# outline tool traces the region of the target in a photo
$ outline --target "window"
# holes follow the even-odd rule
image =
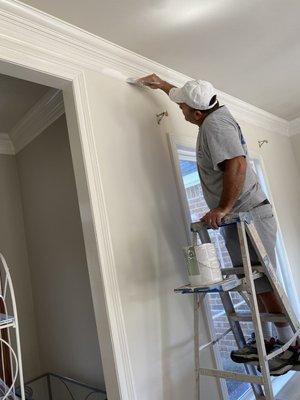
[[[192,154],[188,157],[186,151],[184,155],[179,151],[179,160],[180,170],[184,185],[192,222],[198,221],[209,210],[203,196],[196,165],[196,161]],[[212,316],[214,335],[221,335],[230,327],[220,298],[217,293],[212,293],[207,295],[209,310]],[[220,368],[230,371],[235,372],[245,373],[243,365],[231,362],[230,355],[231,351],[237,347],[232,333],[228,333],[218,344],[218,351],[220,355]],[[215,245],[222,268],[232,266],[231,260],[228,253],[222,236],[219,231],[210,230],[209,232],[212,243]],[[246,383],[230,380],[226,380],[226,387],[229,400],[239,400],[243,394],[249,390],[250,385]],[[247,305],[238,293],[231,293],[231,297],[236,307],[239,307],[239,310],[247,309]],[[246,338],[249,338],[253,330],[251,323],[245,323],[243,328]]]
[[[185,201],[188,205],[188,220],[193,222],[199,220],[208,210],[202,191],[197,170],[195,152],[193,151],[194,145],[189,145],[189,148],[176,146],[170,138],[174,153],[173,156],[177,164],[177,171],[183,181]],[[218,343],[216,351],[216,357],[219,368],[235,372],[245,373],[243,365],[234,363],[230,360],[230,352],[237,347],[233,335],[230,333]],[[219,298],[218,294],[213,293],[206,296],[208,309],[212,323],[211,329],[213,332],[214,336],[224,333],[229,327],[223,306]],[[226,379],[226,384],[221,386],[225,400],[233,400],[252,399],[252,391],[249,384]],[[278,266],[278,272],[284,287],[288,287],[291,281],[290,276],[288,262],[286,257],[282,239],[279,228],[276,251]],[[219,232],[211,230],[209,233],[212,241],[215,245],[222,268],[231,266],[231,260],[225,246],[223,238]],[[270,195],[259,158],[253,158],[251,161],[253,167],[257,174],[262,187],[270,200],[272,200]],[[247,310],[247,305],[238,293],[232,293],[231,296],[236,308],[240,310]],[[274,390],[276,394],[290,378],[293,373],[274,379]],[[247,341],[253,331],[252,323],[242,323],[241,325]],[[298,304],[297,295],[292,290],[288,293],[293,304]]]

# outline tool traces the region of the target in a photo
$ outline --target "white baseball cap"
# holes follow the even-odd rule
[[[207,110],[213,108],[217,104],[218,100],[216,99],[214,103],[210,105],[211,98],[217,95],[216,91],[212,84],[209,82],[201,80],[193,80],[185,83],[185,85],[181,88],[172,88],[169,93],[169,96],[171,100],[177,103],[184,103],[193,108],[199,110]]]

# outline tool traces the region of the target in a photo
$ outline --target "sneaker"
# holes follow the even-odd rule
[[[232,351],[230,356],[232,360],[233,361],[237,363],[248,363],[257,366],[259,365],[259,360],[256,341],[255,337],[255,333],[252,333],[251,338],[249,339],[244,347],[240,349]],[[266,351],[268,355],[271,351],[272,351],[276,342],[275,338],[271,338],[270,341],[265,340]]]
[[[273,376],[279,376],[285,374],[291,370],[298,362],[299,354],[297,346],[290,346],[287,350],[270,360],[269,363],[270,374]],[[278,349],[284,345],[277,340],[274,346],[274,351]],[[261,372],[261,367],[257,367],[258,371]]]

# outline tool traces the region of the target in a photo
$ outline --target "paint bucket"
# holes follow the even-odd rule
[[[220,281],[223,279],[220,266],[215,247],[212,243],[205,243],[196,246],[192,246],[184,247],[184,253],[188,271],[189,279],[192,286],[206,286]]]

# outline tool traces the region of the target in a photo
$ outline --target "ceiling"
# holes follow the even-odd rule
[[[300,116],[300,95],[299,75],[300,67],[299,24],[300,0],[140,0],[87,0],[83,1],[65,0],[24,0],[24,2],[122,46],[194,78],[210,80],[218,89],[259,107],[285,119],[290,120]]]
[[[0,119],[1,123],[0,130],[1,133],[9,133],[14,126],[19,122],[26,113],[49,89],[49,87],[30,82],[5,75],[0,74]]]

